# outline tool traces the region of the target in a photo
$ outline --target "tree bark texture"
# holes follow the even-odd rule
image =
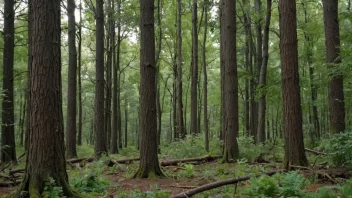
[[[280,46],[281,68],[282,86],[283,108],[285,155],[284,160],[284,165],[285,169],[291,169],[290,165],[307,166],[308,164],[304,149],[302,122],[302,115],[299,83],[298,62],[297,37],[296,14],[296,0],[282,0],[279,2],[280,26]]]
[[[82,145],[82,134],[83,118],[82,99],[82,81],[81,77],[82,67],[82,4],[81,0],[80,1],[80,6],[79,11],[80,17],[78,29],[78,73],[78,130],[77,145]]]
[[[237,141],[237,137],[239,128],[238,115],[238,82],[237,75],[236,42],[236,2],[231,0],[222,0],[220,5],[221,13],[221,26],[220,33],[221,57],[221,64],[223,68],[222,72],[223,72],[222,76],[225,78],[222,80],[223,86],[223,97],[222,104],[224,112],[224,119],[222,123],[224,125],[223,130],[224,136],[224,140],[223,161],[227,162],[238,159],[239,153]]]
[[[329,74],[328,93],[329,114],[330,126],[330,133],[334,134],[341,132],[345,130],[345,109],[344,102],[343,79],[343,73],[339,64],[341,63],[340,50],[339,20],[338,17],[338,0],[323,0],[324,16],[325,35],[326,55],[326,61],[328,65]]]
[[[140,178],[148,178],[158,176],[164,176],[160,168],[158,160],[157,137],[157,126],[156,103],[156,89],[155,82],[156,76],[155,53],[155,44],[154,21],[154,0],[140,0],[140,11],[141,17],[140,25],[141,35],[140,40],[141,42],[140,64],[140,112],[139,116],[140,122],[140,164],[138,172],[133,177]]]
[[[77,131],[76,124],[76,97],[77,75],[77,63],[76,40],[76,30],[75,13],[74,15],[76,5],[74,0],[67,0],[68,26],[68,35],[69,55],[68,78],[67,104],[67,110],[66,133],[66,154],[68,158],[77,157],[76,144],[76,135]]]
[[[31,13],[31,45],[32,63],[31,67],[30,112],[30,130],[26,164],[26,173],[23,181],[15,196],[16,198],[23,191],[28,191],[31,197],[40,197],[44,189],[45,182],[48,181],[49,177],[54,179],[57,185],[61,187],[65,196],[70,197],[75,197],[77,196],[71,189],[68,183],[68,177],[66,171],[66,166],[64,142],[63,116],[62,114],[61,53],[60,1],[58,0],[32,0]]]
[[[177,94],[176,100],[177,100],[177,129],[179,138],[180,138],[184,139],[186,135],[184,121],[183,113],[182,90],[182,34],[181,36],[182,30],[181,18],[182,14],[182,0],[178,0],[177,9],[177,70],[176,74],[177,78],[176,88]]]
[[[107,141],[106,133],[104,129],[104,70],[104,15],[103,0],[97,0],[96,3],[96,35],[96,72],[95,95],[95,110],[94,114],[95,118],[94,122],[95,126],[94,128],[95,132],[95,153],[98,158],[103,154],[107,154],[108,151],[106,143]]]
[[[14,70],[14,19],[15,15],[14,6],[14,0],[7,0],[4,4],[4,41],[3,60],[3,89],[4,93],[2,101],[2,114],[1,137],[1,162],[7,162],[11,161],[15,163],[17,162],[16,153],[15,143],[14,114],[14,78],[13,74]]]
[[[206,43],[207,39],[208,23],[208,10],[209,4],[208,0],[205,0],[204,3],[204,12],[205,16],[204,23],[204,28],[203,47],[203,51],[202,49],[203,57],[202,55],[203,61],[203,101],[204,99],[203,105],[204,113],[203,117],[204,121],[204,131],[205,145],[205,149],[208,153],[209,151],[209,129],[208,110],[208,87],[207,89],[208,81],[207,71],[206,54]]]

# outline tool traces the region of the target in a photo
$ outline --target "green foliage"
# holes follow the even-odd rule
[[[61,198],[66,197],[63,194],[63,192],[62,187],[58,187],[54,179],[50,177],[45,183],[44,191],[43,193],[43,197],[48,198]]]
[[[270,177],[266,175],[258,178],[253,178],[250,180],[252,184],[247,191],[247,193],[246,194],[250,196],[263,197],[272,197],[277,194],[279,190],[277,181],[271,177]]]
[[[349,131],[344,133],[339,133],[329,137],[329,140],[326,146],[326,151],[329,155],[329,157],[333,166],[341,167],[342,166],[351,165],[352,161],[352,135]]]
[[[247,159],[249,161],[254,161],[256,157],[258,157],[261,152],[262,154],[264,148],[262,144],[255,144],[253,138],[254,137],[242,136],[238,138],[237,137],[239,147],[240,157],[243,158]]]
[[[169,191],[164,190],[150,191],[143,192],[140,190],[136,190],[132,191],[124,192],[117,193],[119,194],[114,197],[117,198],[127,198],[131,197],[140,198],[168,198],[171,192]]]
[[[300,175],[298,171],[294,171],[287,173],[282,175],[282,176],[280,179],[280,185],[279,189],[280,193],[280,196],[287,197],[301,197],[305,195],[306,193],[307,192],[303,188],[307,185],[308,181]]]

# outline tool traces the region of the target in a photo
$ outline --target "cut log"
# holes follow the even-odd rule
[[[201,163],[213,161],[219,159],[223,157],[221,156],[211,156],[210,155],[206,156],[197,158],[193,158],[179,159],[163,161],[161,162],[161,166],[171,166],[179,164],[177,163],[182,163],[197,162],[201,162]]]
[[[176,195],[172,196],[172,198],[187,198],[199,193],[216,188],[226,185],[233,184],[235,184],[242,181],[246,181],[253,177],[258,177],[263,175],[267,175],[271,176],[275,174],[284,171],[282,170],[277,170],[273,171],[270,171],[263,174],[258,175],[254,176],[247,176],[230,179],[228,179],[216,182],[211,183],[195,188],[191,190],[180,193]]]
[[[305,151],[308,152],[312,153],[316,155],[327,155],[327,153],[319,151],[314,150],[307,148],[305,148]]]

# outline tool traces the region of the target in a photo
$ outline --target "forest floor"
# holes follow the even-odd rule
[[[325,162],[323,157],[316,157],[316,155],[308,154],[312,165],[308,168],[300,167],[295,167],[302,170],[285,173],[281,173],[282,169],[282,163],[277,156],[266,156],[263,162],[250,161],[243,159],[239,160],[235,163],[223,164],[219,162],[221,160],[210,161],[204,160],[180,163],[162,167],[165,178],[137,179],[131,179],[139,167],[139,161],[135,159],[124,163],[115,163],[122,159],[136,157],[137,152],[132,155],[112,155],[102,158],[98,161],[83,160],[79,163],[68,163],[67,167],[70,183],[75,189],[87,197],[93,197],[136,198],[140,197],[147,198],[158,197],[156,198],[170,197],[198,187],[207,184],[227,179],[248,176],[253,178],[235,184],[227,185],[209,190],[195,195],[194,197],[257,197],[261,195],[268,197],[288,197],[288,195],[294,195],[297,197],[330,197],[325,195],[330,193],[332,197],[347,189],[343,185],[350,183],[349,189],[352,195],[352,182],[349,182],[351,175],[349,170],[344,168],[330,168]],[[9,167],[4,169],[0,165],[0,186],[2,183],[21,179],[22,172],[11,174],[11,170],[24,168],[25,156],[16,167]],[[16,187],[0,187],[0,192],[0,197],[7,197],[16,190]],[[52,188],[47,188],[52,190],[46,192],[46,197],[59,197],[58,189]],[[281,172],[270,177],[270,176],[256,177],[259,175],[264,175],[265,172],[276,171]],[[169,158],[162,155],[160,161],[165,162],[175,159],[175,157]]]

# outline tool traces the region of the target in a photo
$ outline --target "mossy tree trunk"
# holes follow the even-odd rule
[[[140,24],[141,36],[140,40],[141,42],[140,67],[140,115],[139,113],[140,121],[140,168],[134,176],[136,178],[148,178],[158,176],[164,176],[160,168],[158,160],[157,141],[157,127],[156,100],[156,88],[155,83],[156,77],[155,50],[154,21],[154,0],[140,0],[140,4],[141,20]]]
[[[32,59],[30,85],[31,83],[30,94],[30,127],[29,142],[27,154],[26,173],[23,181],[14,197],[17,197],[23,191],[28,191],[31,198],[36,197],[41,197],[46,182],[49,178],[53,178],[58,186],[62,187],[64,195],[68,197],[77,197],[78,195],[72,191],[68,183],[68,178],[66,170],[62,107],[61,78],[61,52],[60,48],[61,44],[60,13],[60,0],[32,0],[31,13],[31,49]]]

